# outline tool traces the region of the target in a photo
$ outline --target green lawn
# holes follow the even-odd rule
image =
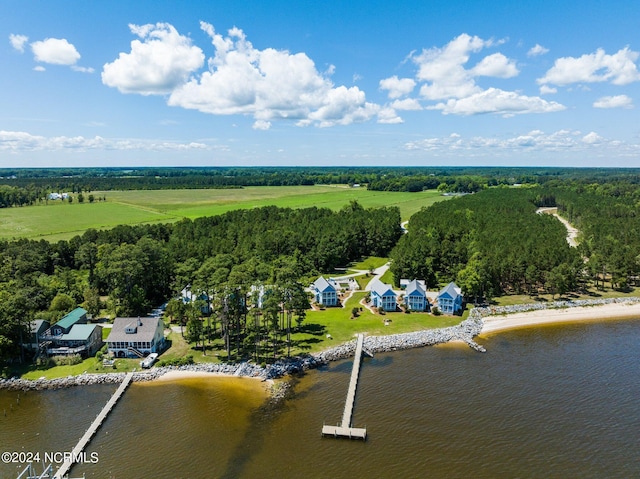
[[[371,256],[364,259],[364,260],[349,266],[349,269],[356,270],[362,270],[369,271],[377,268],[384,265],[389,262],[389,258],[383,257],[377,257]]]
[[[94,192],[97,197],[106,196],[107,201],[82,204],[50,201],[46,204],[25,207],[0,209],[0,238],[42,238],[52,241],[70,238],[90,228],[100,229],[113,227],[119,224],[132,224],[166,222],[173,222],[183,218],[194,218],[221,214],[234,209],[251,208],[269,205],[297,208],[316,206],[338,210],[353,200],[358,200],[364,207],[399,206],[403,221],[423,207],[448,198],[435,191],[429,191],[414,193],[369,191],[364,188],[350,188],[343,186],[316,185],[318,186],[250,187],[239,189],[150,190]]]
[[[460,323],[462,318],[455,316],[435,316],[428,313],[388,313],[384,315],[373,314],[365,307],[356,319],[351,319],[351,311],[353,307],[360,307],[359,301],[366,296],[367,292],[357,292],[346,303],[346,308],[328,308],[322,311],[309,311],[304,324],[313,325],[313,330],[319,333],[314,336],[317,341],[310,345],[309,352],[315,352],[338,345],[352,339],[355,334],[362,333],[369,335],[388,335],[442,327],[446,327]],[[385,325],[385,319],[392,319],[389,324]],[[331,339],[327,338],[327,334],[331,334]],[[313,336],[307,335],[305,340]],[[298,336],[294,335],[294,341]]]
[[[35,369],[32,367],[28,368],[22,376],[23,379],[36,380],[42,377],[50,379],[65,377],[72,375],[79,375],[85,373],[129,372],[135,369],[140,370],[140,359],[119,359],[115,360],[115,368],[111,367],[103,367],[102,362],[93,357],[85,360],[78,364],[70,366],[55,366],[48,369]]]

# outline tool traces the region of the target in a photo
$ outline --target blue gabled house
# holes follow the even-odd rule
[[[424,283],[416,279],[414,279],[407,284],[405,291],[404,302],[407,309],[413,311],[430,311],[430,304],[427,298],[426,291],[424,285]]]
[[[327,306],[336,306],[338,303],[338,295],[336,287],[331,282],[326,280],[322,275],[311,285],[311,289],[314,295],[315,302]]]
[[[395,311],[397,307],[397,295],[393,290],[391,285],[382,282],[375,278],[370,283],[370,296],[372,304],[376,307],[385,311]]]
[[[461,289],[453,282],[451,282],[441,290],[437,297],[437,304],[440,311],[445,314],[457,314],[462,311],[463,301],[463,296],[461,293]]]

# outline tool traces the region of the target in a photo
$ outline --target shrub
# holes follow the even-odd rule
[[[194,363],[193,355],[187,355],[187,356],[180,358],[167,359],[159,361],[158,364],[159,367],[170,366],[182,366],[189,365]]]
[[[79,364],[83,361],[82,360],[81,356],[77,354],[73,355],[67,356],[55,356],[51,358],[56,365],[58,366],[69,365],[67,366]]]

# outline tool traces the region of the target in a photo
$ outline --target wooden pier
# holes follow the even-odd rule
[[[71,457],[64,461],[62,465],[52,479],[63,479],[73,465],[78,459],[82,459],[82,452],[98,429],[104,421],[116,403],[120,398],[132,380],[133,376],[132,372],[126,374],[125,378],[113,395],[103,408],[96,418],[79,441],[71,453]]]
[[[341,425],[335,426],[323,425],[322,432],[322,436],[345,437],[352,439],[361,439],[366,440],[367,433],[366,428],[356,428],[352,427],[352,418],[359,375],[363,351],[364,338],[364,334],[359,334],[357,339],[356,348],[353,366],[346,400]]]

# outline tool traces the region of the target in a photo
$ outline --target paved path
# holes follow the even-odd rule
[[[370,291],[371,289],[371,282],[376,278],[381,281],[381,277],[386,273],[390,266],[390,262],[389,262],[384,265],[379,267],[374,270],[374,276],[365,287],[365,291]]]

